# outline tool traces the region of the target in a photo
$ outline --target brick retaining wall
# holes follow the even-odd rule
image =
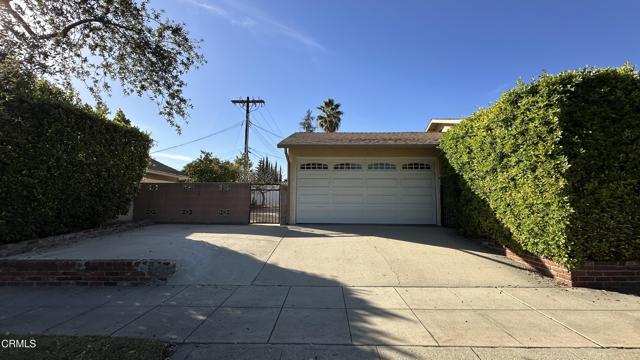
[[[602,289],[622,288],[640,285],[640,261],[612,262],[588,262],[575,269],[570,270],[552,260],[546,259],[530,254],[518,254],[506,248],[502,248],[502,252],[505,256],[514,261],[523,268],[537,272],[552,278],[556,281],[564,285],[572,287],[584,287]]]
[[[2,259],[0,263],[0,286],[132,286],[164,283],[175,271],[176,264],[174,260],[131,260],[127,259],[93,260],[22,259]]]

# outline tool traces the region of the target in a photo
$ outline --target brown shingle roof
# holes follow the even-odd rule
[[[162,172],[174,175],[179,176],[183,175],[183,173],[156,160],[150,157],[149,161],[149,165],[147,169],[155,171]]]
[[[406,146],[431,147],[439,144],[442,133],[410,132],[347,132],[325,133],[315,133],[297,132],[282,140],[278,145],[279,148],[284,148],[296,146],[398,146],[402,147]]]

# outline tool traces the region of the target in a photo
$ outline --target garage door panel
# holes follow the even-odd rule
[[[374,179],[368,178],[370,179],[366,179],[366,183],[367,187],[378,187],[382,188],[391,187],[397,187],[398,185],[398,180],[394,178],[372,178]]]
[[[330,179],[328,178],[299,178],[298,181],[298,187],[311,187],[315,188],[320,187],[325,187],[329,188],[330,186]]]
[[[435,224],[435,198],[434,175],[432,171],[422,171],[402,170],[401,163],[417,161],[405,159],[378,160],[372,161],[396,164],[397,169],[368,169],[366,163],[373,162],[360,159],[342,159],[336,160],[321,160],[328,163],[353,163],[362,164],[362,169],[335,169],[329,164],[329,170],[323,170],[321,174],[298,170],[296,220],[300,223],[367,223],[390,224]],[[418,158],[417,163],[426,161]]]
[[[353,194],[345,195],[333,194],[333,203],[336,204],[351,204],[355,205],[364,203],[364,195],[362,194]]]
[[[323,204],[327,204],[327,205],[331,204],[331,198],[330,194],[308,194],[300,197],[298,203],[303,205],[308,204],[319,204],[319,205]]]
[[[366,193],[364,188],[360,187],[353,188],[345,187],[334,187],[330,192],[335,195],[341,196],[358,195],[363,195]]]
[[[402,178],[398,180],[398,186],[402,187],[415,188],[433,188],[433,181],[429,178]]]
[[[364,183],[364,179],[362,178],[334,178],[332,183],[333,187],[352,187],[361,188],[365,185]]]
[[[372,193],[374,194],[368,194],[366,195],[367,203],[372,204],[386,204],[387,207],[395,205],[401,202],[397,201],[397,196],[395,193],[391,194],[378,194]]]
[[[404,191],[397,193],[398,198],[400,202],[402,202],[411,199],[418,199],[421,201],[432,201],[432,194],[428,193],[433,189],[425,188],[427,189],[406,189]]]

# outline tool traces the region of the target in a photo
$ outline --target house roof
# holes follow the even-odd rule
[[[174,175],[177,176],[183,176],[183,173],[156,160],[151,158],[149,162],[149,164],[147,168],[147,172],[156,172]]]
[[[445,128],[447,129],[458,124],[464,119],[460,118],[434,118],[430,120],[430,121],[425,130],[425,132],[446,132]]]
[[[435,146],[439,143],[442,133],[411,132],[347,132],[325,133],[315,133],[297,132],[282,140],[278,145],[279,148],[283,148],[305,146],[379,146],[402,147],[431,147]]]

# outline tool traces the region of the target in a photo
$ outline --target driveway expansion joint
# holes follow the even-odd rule
[[[604,346],[596,341],[560,321],[559,321],[534,307],[523,300],[522,300],[503,289],[501,289],[504,293],[510,296],[521,303],[530,308],[537,313],[549,319],[567,329],[574,333],[595,344],[600,348],[604,348]]]
[[[433,339],[437,346],[440,346],[440,343],[438,341],[429,329],[425,326],[423,322],[420,318],[415,312],[413,308],[408,304],[404,298],[396,288],[394,286],[394,290],[403,301],[407,307],[418,321],[431,337]]]
[[[267,340],[266,343],[269,344],[279,320],[283,310],[292,287],[290,285],[288,288],[287,294],[286,294],[279,311],[275,321],[273,324],[271,331]]]

